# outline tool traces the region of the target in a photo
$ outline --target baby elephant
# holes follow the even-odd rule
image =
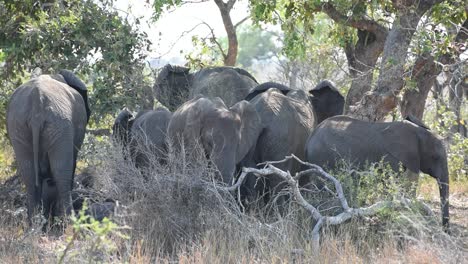
[[[309,138],[306,145],[306,158],[308,162],[330,168],[336,167],[339,161],[343,159],[360,167],[364,166],[366,162],[371,163],[383,160],[389,164],[393,170],[398,171],[400,164],[406,169],[414,173],[421,171],[437,179],[439,187],[442,212],[442,223],[446,231],[449,225],[449,179],[447,163],[447,155],[442,141],[432,134],[423,123],[412,116],[401,122],[374,123],[362,121],[345,116],[335,116],[324,121],[316,128]]]
[[[140,168],[146,167],[151,164],[151,160],[154,156],[159,163],[164,163],[167,150],[166,138],[167,128],[172,116],[171,112],[163,108],[158,108],[155,110],[147,110],[141,111],[134,117],[132,113],[126,109],[122,110],[117,117],[114,123],[113,130],[114,139],[125,147],[129,147],[131,157],[135,161],[135,165]]]

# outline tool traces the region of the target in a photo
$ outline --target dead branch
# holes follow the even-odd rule
[[[361,217],[374,215],[379,211],[385,208],[393,208],[398,205],[392,201],[384,201],[378,202],[370,206],[361,208],[350,208],[344,194],[341,182],[333,176],[324,171],[320,166],[302,161],[293,154],[280,161],[261,163],[265,165],[263,169],[249,168],[243,168],[242,173],[238,180],[230,187],[217,187],[225,191],[233,191],[239,188],[248,173],[252,173],[257,177],[264,177],[268,175],[275,174],[285,181],[290,187],[290,191],[295,201],[301,206],[309,212],[316,222],[313,228],[311,237],[313,249],[317,253],[319,252],[320,232],[323,224],[330,225],[339,225],[349,220],[354,217]],[[318,209],[305,200],[301,193],[298,183],[299,177],[308,173],[312,173],[326,180],[333,182],[337,196],[340,201],[343,212],[335,216],[325,216],[320,213]],[[272,165],[283,162],[293,159],[310,168],[304,171],[299,172],[293,177],[288,171],[284,171]]]

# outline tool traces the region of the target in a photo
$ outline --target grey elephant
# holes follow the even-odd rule
[[[159,163],[164,163],[165,157],[167,151],[166,138],[167,128],[173,113],[164,108],[160,107],[154,110],[146,110],[140,111],[134,118],[132,113],[127,109],[122,110],[117,117],[113,126],[113,132],[114,138],[120,141],[124,147],[129,146],[130,154],[135,163],[136,167],[141,168],[148,167],[151,163],[151,156],[156,157]]]
[[[400,163],[408,170],[414,173],[424,172],[437,179],[439,187],[442,212],[442,224],[447,229],[449,225],[449,180],[446,151],[441,140],[434,135],[419,121],[413,117],[401,122],[371,123],[344,116],[336,116],[326,120],[316,128],[308,140],[306,146],[306,161],[327,168],[335,168],[340,160],[344,159],[361,168],[367,163],[379,162],[383,159],[396,171],[398,171]]]
[[[244,99],[252,88],[258,85],[257,81],[250,73],[243,69],[239,68],[223,66],[224,67],[210,67],[202,69],[196,72],[191,73],[190,68],[179,66],[174,66],[167,63],[162,69],[156,79],[154,87],[157,100],[167,107],[170,111],[174,111],[183,103],[199,94],[203,94],[205,97],[212,98],[219,97],[225,102],[227,106],[231,106]]]
[[[186,151],[191,152],[198,143],[202,148],[205,154],[217,168],[221,175],[223,183],[231,184],[236,170],[236,166],[255,145],[260,132],[260,119],[254,107],[248,101],[242,101],[229,108],[224,103],[220,98],[211,99],[198,96],[182,105],[173,115],[168,128],[168,135],[175,150],[181,150],[183,143]]]
[[[116,118],[112,127],[112,137],[114,141],[119,143],[122,147],[127,147],[130,141],[130,131],[132,126],[135,119],[133,114],[129,109],[125,108],[121,110]]]
[[[28,192],[28,215],[29,219],[39,211],[42,205],[47,210],[51,208],[50,203],[55,203],[53,215],[60,216],[70,212],[72,208],[71,193],[78,152],[84,139],[86,126],[91,113],[88,103],[87,89],[84,83],[69,70],[61,70],[57,75],[42,75],[27,82],[17,88],[11,97],[7,110],[7,131],[15,153],[19,172]],[[56,186],[57,196],[51,195],[43,196],[42,189],[45,181]]]
[[[318,123],[331,116],[342,114],[344,103],[344,98],[330,81],[323,81],[308,92],[301,90],[293,90],[281,84],[270,82],[255,87],[247,97],[260,115],[262,129],[255,148],[241,161],[241,166],[248,167],[255,167],[261,162],[282,160],[287,156],[293,154],[302,159],[305,158],[304,146],[307,139]],[[266,193],[265,199],[269,201],[269,194],[275,194],[283,188],[282,180],[272,175],[258,182],[255,177],[249,176],[244,184],[242,192],[247,199],[257,199],[257,195]],[[281,169],[295,173],[301,169],[301,165],[293,159],[276,165]],[[276,199],[280,204],[284,204],[286,196]]]

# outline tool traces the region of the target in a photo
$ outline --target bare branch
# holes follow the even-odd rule
[[[211,34],[211,41],[213,41],[217,46],[221,53],[223,57],[223,59],[225,59],[227,58],[227,54],[224,51],[221,44],[218,42],[214,32],[214,29],[207,23],[203,21],[202,24],[206,25],[210,30]]]
[[[239,188],[248,173],[252,173],[258,177],[263,177],[268,175],[275,174],[286,182],[290,187],[290,191],[296,202],[310,213],[313,218],[317,221],[312,231],[312,245],[315,253],[319,252],[320,231],[323,224],[332,225],[339,225],[354,217],[360,217],[373,215],[382,209],[387,208],[392,208],[398,205],[392,201],[382,201],[374,204],[368,207],[360,208],[350,208],[344,195],[343,189],[340,182],[333,176],[324,171],[320,166],[303,161],[294,155],[291,155],[280,161],[269,162],[265,163],[266,167],[262,169],[248,168],[243,168],[241,176],[233,186],[229,187],[216,187],[219,189],[226,191],[233,191]],[[337,195],[341,203],[343,212],[335,216],[323,216],[316,207],[307,202],[301,193],[297,179],[302,175],[312,172],[318,174],[318,176],[330,181],[334,183]],[[294,177],[288,172],[282,170],[272,165],[290,160],[293,159],[304,165],[309,167],[311,169],[297,173]]]
[[[247,16],[245,17],[238,22],[233,26],[235,27],[233,28],[238,29],[236,28],[245,22],[251,17],[249,16]]]

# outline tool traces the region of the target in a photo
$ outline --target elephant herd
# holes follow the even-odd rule
[[[158,101],[167,107],[141,111],[135,115],[127,109],[122,110],[116,118],[112,128],[114,140],[130,148],[130,157],[140,169],[147,167],[152,157],[156,157],[160,163],[165,163],[169,145],[176,150],[192,151],[198,145],[217,170],[220,182],[232,184],[242,167],[257,167],[261,162],[281,160],[292,153],[301,159],[330,169],[335,167],[341,159],[345,159],[362,168],[367,162],[377,162],[383,159],[397,171],[400,165],[412,173],[424,172],[437,179],[440,191],[443,226],[448,229],[449,215],[449,184],[446,152],[442,142],[425,127],[420,121],[410,117],[400,122],[370,123],[343,116],[344,98],[331,81],[323,81],[310,90],[295,90],[274,82],[259,84],[251,74],[242,69],[230,67],[211,67],[192,73],[186,67],[165,65],[156,79],[154,89]],[[49,213],[49,202],[42,193],[44,184],[53,186],[57,194],[56,206],[52,207],[53,215],[62,215],[71,211],[71,191],[78,151],[83,141],[86,125],[90,115],[85,85],[70,71],[62,70],[58,75],[42,75],[18,87],[12,96],[7,111],[7,128],[17,159],[19,171],[28,191],[28,212],[30,217],[42,207]],[[257,181],[253,175],[248,175],[241,188],[245,200],[274,195],[283,188],[284,183],[274,175],[267,176],[263,181]],[[301,170],[301,164],[293,160],[278,164],[280,169],[294,173]],[[149,147],[150,151],[141,151],[141,145]],[[305,184],[308,180],[301,180],[299,184]],[[279,204],[286,201],[278,199]]]

